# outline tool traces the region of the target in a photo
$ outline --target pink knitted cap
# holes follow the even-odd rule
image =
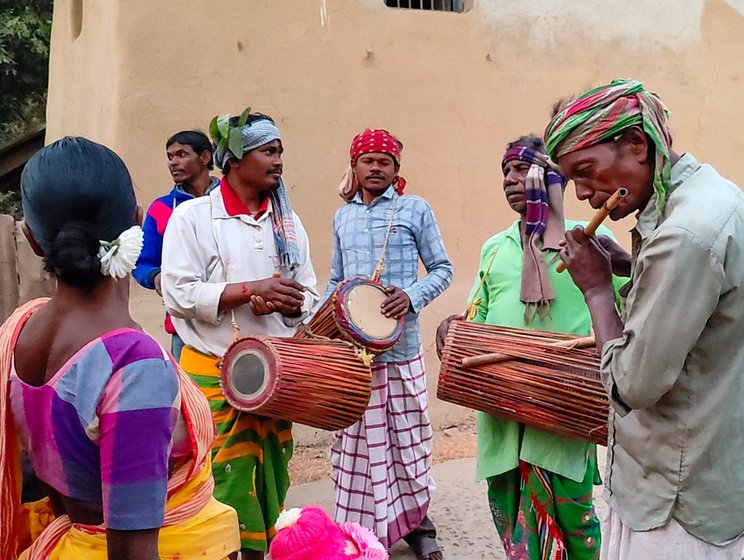
[[[341,526],[336,525],[322,508],[311,506],[310,507],[296,508],[282,512],[276,524],[277,533],[270,546],[270,553],[272,560],[387,560],[388,554],[371,531],[354,524],[347,523]]]

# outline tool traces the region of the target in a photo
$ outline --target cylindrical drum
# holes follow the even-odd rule
[[[448,331],[442,356],[437,395],[439,399],[565,436],[586,440],[602,445],[607,445],[608,398],[599,376],[600,359],[593,348],[585,349],[550,346],[575,337],[560,334],[531,331],[473,323],[458,320],[452,322]],[[463,366],[462,359],[495,352],[506,354],[514,359],[467,368]]]
[[[379,354],[393,347],[403,334],[404,318],[398,320],[384,316],[379,308],[388,295],[380,285],[367,278],[355,278],[339,283],[332,295],[325,301],[308,323],[308,327],[312,334],[333,339],[342,339],[364,348],[370,353]],[[300,330],[296,337],[303,338],[310,336],[306,331]]]
[[[258,415],[287,420],[326,430],[338,430],[348,427],[359,419],[366,409],[371,393],[371,370],[357,356],[354,347],[341,341],[267,337],[243,337],[229,347],[221,363],[220,376],[223,393],[228,403],[236,409]]]

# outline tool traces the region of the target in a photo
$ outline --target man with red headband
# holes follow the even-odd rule
[[[348,203],[337,211],[333,225],[334,246],[331,274],[325,297],[329,297],[339,282],[356,277],[373,277],[378,260],[384,257],[381,281],[388,296],[381,306],[383,315],[395,318],[405,317],[405,332],[398,343],[373,361],[373,393],[363,418],[348,429],[338,432],[331,452],[332,474],[336,489],[336,520],[356,522],[373,530],[383,544],[388,548],[403,537],[421,560],[441,560],[443,556],[436,542],[436,530],[426,514],[434,484],[431,474],[431,449],[432,431],[428,415],[428,399],[418,320],[420,311],[451,284],[452,270],[432,209],[423,198],[403,194],[405,180],[398,175],[402,144],[385,130],[366,130],[354,138],[350,151],[350,168],[339,186],[339,195]],[[417,278],[419,259],[427,271],[423,278]]]

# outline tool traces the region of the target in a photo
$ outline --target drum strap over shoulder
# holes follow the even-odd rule
[[[498,252],[498,247],[492,256],[492,257],[487,268],[481,277],[478,289],[473,294],[467,306],[465,313],[463,314],[464,318],[470,321],[477,316],[477,309],[480,305],[482,301],[482,296],[480,295],[484,285]]]
[[[217,257],[221,265],[225,282],[230,283],[230,280],[228,276],[228,269],[226,266],[221,252],[219,238],[216,226],[217,220],[212,219],[211,226],[212,233],[215,243]],[[231,326],[233,333],[233,342],[237,341],[240,337],[240,329],[235,316],[234,309],[230,309]],[[213,212],[213,203],[211,197],[208,197],[210,206],[210,218]]]
[[[398,197],[393,198],[393,204],[381,252],[380,257],[375,267],[372,279],[374,282],[379,283],[384,266],[386,251],[392,227],[394,217],[397,205]]]

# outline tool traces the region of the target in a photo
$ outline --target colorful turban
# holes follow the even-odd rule
[[[246,153],[275,140],[281,140],[278,128],[268,117],[257,118],[250,123],[246,122],[250,112],[249,108],[241,115],[237,126],[230,125],[230,115],[215,116],[211,121],[210,130],[214,147],[213,158],[216,165],[224,171],[227,162],[233,159],[241,159]],[[299,266],[300,258],[294,219],[285,185],[280,177],[277,188],[270,190],[268,196],[272,206],[271,216],[275,242],[282,270],[292,271]]]
[[[355,176],[353,169],[359,157],[368,153],[384,153],[390,155],[399,167],[401,162],[402,143],[386,130],[378,129],[367,129],[353,138],[350,148],[350,165],[339,184],[338,195],[348,203],[352,200],[360,188]],[[402,196],[406,183],[405,178],[396,175],[393,181],[397,194]]]
[[[549,311],[551,302],[556,296],[550,280],[543,251],[547,249],[560,250],[559,242],[564,238],[563,192],[566,184],[565,178],[551,168],[546,155],[525,146],[514,146],[506,151],[502,160],[502,170],[508,162],[518,160],[531,164],[525,183],[526,214],[522,225],[523,231],[523,253],[524,253],[520,299],[525,305],[525,323],[529,324],[535,316],[544,317]]]
[[[671,166],[670,159],[671,139],[667,125],[668,111],[657,95],[647,91],[641,82],[634,80],[615,80],[608,85],[595,88],[581,95],[553,118],[545,131],[546,150],[553,161],[569,153],[584,149],[614,138],[632,125],[641,127],[654,143],[656,159],[653,186],[657,197],[656,204],[660,213],[664,209],[670,188]]]

